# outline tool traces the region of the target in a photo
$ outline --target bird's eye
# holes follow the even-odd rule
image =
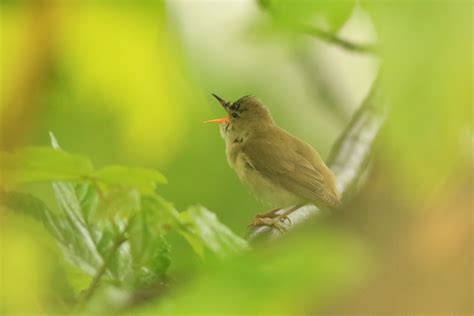
[[[235,112],[232,112],[232,114],[231,114],[233,118],[236,118],[240,116]]]

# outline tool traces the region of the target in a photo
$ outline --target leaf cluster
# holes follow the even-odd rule
[[[53,148],[41,147],[26,148],[16,152],[1,152],[0,170],[5,179],[4,183],[9,183],[9,190],[0,189],[0,205],[10,210],[30,216],[40,221],[54,238],[65,259],[75,271],[79,271],[82,282],[70,282],[81,285],[75,289],[79,301],[88,300],[96,291],[98,287],[104,285],[130,291],[164,281],[168,269],[171,263],[170,244],[167,240],[167,235],[172,231],[176,231],[188,241],[192,249],[200,256],[204,256],[207,251],[223,257],[238,253],[247,248],[247,243],[219,221],[215,214],[201,206],[194,206],[183,212],[179,212],[173,205],[158,194],[156,190],[157,185],[166,183],[166,179],[162,174],[155,170],[114,165],[95,170],[90,160],[86,157],[69,153],[61,149],[54,136],[51,136]],[[13,186],[39,181],[51,183],[59,212],[52,210],[45,202],[30,194],[11,190]]]

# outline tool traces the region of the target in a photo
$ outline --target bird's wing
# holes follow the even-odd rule
[[[323,172],[317,169],[297,151],[290,149],[279,143],[260,140],[247,141],[242,147],[242,152],[244,153],[252,167],[260,173],[264,177],[268,178],[271,182],[276,183],[288,191],[309,201],[314,202],[319,202],[331,206],[335,206],[339,204],[339,200],[330,187],[324,176]]]

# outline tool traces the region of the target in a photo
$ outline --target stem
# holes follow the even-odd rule
[[[367,53],[376,55],[378,50],[376,46],[372,44],[364,44],[354,43],[348,40],[338,37],[336,34],[326,31],[320,29],[312,26],[304,26],[299,29],[304,34],[316,37],[331,44],[333,44],[350,51],[361,53]]]
[[[301,25],[296,29],[301,33],[316,37],[328,43],[333,44],[350,51],[361,53],[367,53],[376,55],[378,50],[376,46],[372,44],[364,44],[354,43],[348,40],[341,38],[336,34],[331,32],[325,31],[319,28],[313,26],[305,25]],[[256,0],[261,8],[271,13],[274,9],[271,4],[271,0]]]
[[[112,259],[116,252],[119,248],[127,239],[122,236],[120,236],[120,237],[116,239],[109,254],[105,259],[104,262],[99,269],[96,274],[89,287],[86,291],[83,298],[84,301],[88,301],[92,295],[98,287],[100,280],[106,271],[111,259]]]
[[[108,267],[115,254],[121,246],[124,243],[129,240],[125,236],[128,230],[131,225],[133,217],[127,222],[127,225],[114,242],[110,251],[108,255],[104,258],[104,262],[100,267],[93,279],[90,285],[86,291],[83,296],[83,303],[89,300],[97,289],[99,285],[100,280],[107,270]]]

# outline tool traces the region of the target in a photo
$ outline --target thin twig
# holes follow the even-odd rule
[[[347,127],[334,146],[327,162],[337,179],[337,186],[343,196],[343,202],[347,202],[348,198],[354,194],[357,183],[366,169],[369,160],[372,147],[386,116],[386,105],[377,93],[377,83],[374,83],[370,92],[359,109],[354,115]],[[307,221],[320,211],[315,205],[306,205],[288,216],[292,222],[291,229]],[[266,226],[261,226],[250,231],[248,238],[250,241],[272,239],[281,236],[281,232]]]
[[[347,50],[359,53],[367,53],[376,55],[378,50],[376,45],[371,44],[367,44],[355,43],[349,40],[341,38],[336,34],[332,32],[326,31],[314,26],[306,25],[297,25],[296,30],[301,33],[316,37],[328,43],[336,45]],[[258,5],[263,9],[271,13],[274,12],[274,8],[272,5],[270,0],[257,0]]]
[[[102,264],[94,277],[90,285],[83,295],[83,302],[88,301],[98,287],[101,279],[107,270],[108,267],[115,254],[121,246],[124,243],[129,240],[125,236],[133,220],[133,217],[128,221],[126,226],[114,242],[110,251]]]
[[[350,51],[361,53],[368,53],[376,55],[378,50],[376,46],[372,44],[367,44],[355,43],[351,41],[344,39],[340,37],[336,34],[323,30],[313,26],[303,26],[299,28],[301,33],[316,37],[331,44],[333,44]]]
[[[85,301],[89,300],[92,295],[98,287],[100,281],[102,277],[106,271],[109,264],[116,252],[119,248],[127,239],[122,236],[119,236],[115,241],[109,254],[105,259],[104,262],[99,269],[93,279],[89,287],[84,294],[83,299]]]

